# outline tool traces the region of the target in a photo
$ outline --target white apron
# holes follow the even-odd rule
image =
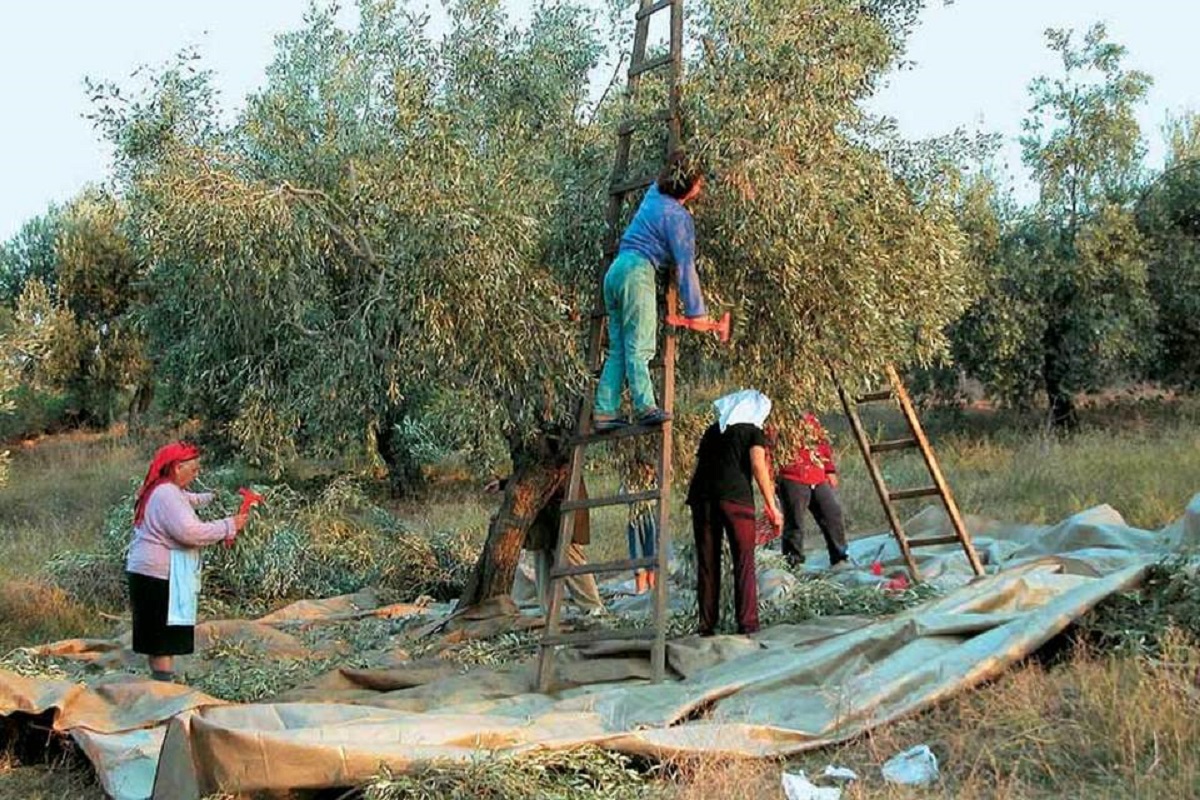
[[[199,549],[170,549],[169,594],[167,624],[171,626],[195,626],[197,618],[198,596],[200,588],[201,554]]]

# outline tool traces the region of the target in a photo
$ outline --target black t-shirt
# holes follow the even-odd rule
[[[687,499],[688,504],[713,500],[738,502],[750,505],[754,504],[750,453],[752,446],[767,447],[766,438],[762,429],[750,423],[741,423],[730,425],[723,434],[715,422],[705,432],[699,445],[696,466],[689,488]]]

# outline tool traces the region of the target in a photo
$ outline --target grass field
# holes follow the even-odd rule
[[[865,780],[849,789],[848,798],[1192,797],[1200,795],[1200,697],[1193,678],[1200,673],[1200,649],[1178,636],[1154,659],[1082,648],[1054,666],[1029,664],[986,688],[956,697],[928,714],[877,729],[862,741],[812,754],[793,765],[819,772],[827,762],[857,768]],[[1086,411],[1084,429],[1066,441],[1044,437],[1034,420],[985,411],[930,416],[928,429],[965,513],[1020,522],[1051,522],[1101,502],[1114,506],[1131,524],[1154,529],[1177,517],[1200,484],[1200,407],[1190,401],[1146,403],[1129,400]],[[14,451],[9,485],[0,488],[0,650],[76,635],[106,635],[123,609],[97,608],[50,585],[41,571],[55,553],[96,548],[106,512],[141,474],[150,445],[128,442],[122,435],[78,435],[51,438]],[[779,797],[780,764],[711,762],[673,765],[670,780],[657,781],[654,792],[681,800]],[[401,503],[392,508],[410,530],[429,534],[458,529],[480,540],[496,500],[481,493],[477,481],[436,487],[425,500]],[[0,756],[0,798],[99,797],[84,772],[67,764],[24,766],[11,756]],[[850,527],[856,533],[877,532],[884,522],[860,459],[844,429],[831,414],[828,422],[838,438],[843,495]],[[877,766],[890,755],[924,741],[941,758],[944,778],[937,790],[901,791],[882,785]],[[621,513],[609,512],[595,523],[591,557],[601,559],[621,554],[625,545]],[[923,484],[922,466],[915,458],[892,458],[884,469],[894,486]],[[672,527],[678,537],[688,530],[686,514],[676,513]],[[895,424],[895,419],[872,417],[872,429]]]

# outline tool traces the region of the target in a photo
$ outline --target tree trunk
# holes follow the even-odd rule
[[[1069,392],[1058,391],[1050,396],[1050,419],[1052,427],[1056,430],[1063,432],[1072,432],[1078,428],[1078,416],[1073,397]]]
[[[422,477],[420,466],[412,456],[397,428],[404,416],[403,409],[396,408],[389,411],[378,424],[376,432],[376,449],[388,468],[388,480],[392,495],[398,497],[403,497],[412,493],[420,484]]]
[[[540,511],[568,478],[567,462],[563,454],[545,446],[535,457],[514,457],[514,471],[507,483],[500,508],[491,521],[487,539],[471,578],[458,602],[457,609],[463,609],[510,592],[528,529]]]
[[[1049,406],[1050,423],[1053,429],[1060,432],[1070,432],[1076,429],[1079,423],[1073,396],[1067,385],[1068,357],[1063,351],[1064,334],[1053,324],[1047,331],[1044,343],[1045,348],[1042,375]]]
[[[144,416],[149,410],[155,394],[155,385],[153,380],[148,379],[138,383],[127,408],[127,424],[130,432],[142,432]]]

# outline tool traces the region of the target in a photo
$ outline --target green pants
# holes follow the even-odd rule
[[[648,365],[656,350],[657,318],[654,265],[638,254],[622,253],[614,261],[605,275],[603,290],[608,320],[608,352],[595,396],[595,412],[598,416],[611,417],[618,415],[624,383],[628,381],[635,415],[640,415],[655,407],[654,389]]]

